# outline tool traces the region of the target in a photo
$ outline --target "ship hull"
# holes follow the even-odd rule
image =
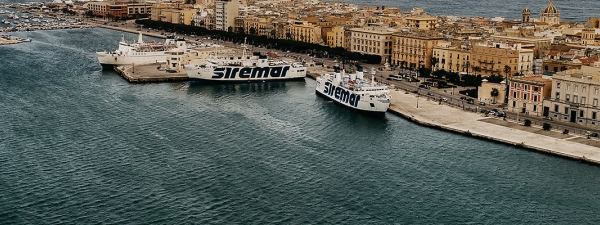
[[[112,53],[101,52],[97,52],[98,60],[101,65],[105,68],[113,68],[114,66],[135,65],[139,65],[157,63],[164,62],[167,56],[167,53],[159,54],[155,54],[147,56],[138,56],[120,55]]]
[[[306,67],[279,66],[267,67],[241,67],[229,66],[210,68],[202,68],[191,66],[187,66],[186,69],[188,76],[191,81],[202,82],[214,82],[235,83],[273,81],[283,81],[304,79],[306,76]]]
[[[387,110],[385,111],[373,111],[365,110],[354,107],[344,104],[341,103],[337,100],[326,94],[324,94],[318,91],[315,91],[316,95],[332,101],[337,104],[341,105],[348,109],[364,114],[377,117],[385,117],[385,114]]]
[[[389,98],[387,99],[383,99],[371,96],[370,93],[360,92],[356,92],[347,89],[341,86],[334,86],[331,82],[323,80],[319,78],[317,81],[316,94],[348,108],[368,114],[373,115],[380,116],[384,116],[386,111],[389,107],[390,102]]]

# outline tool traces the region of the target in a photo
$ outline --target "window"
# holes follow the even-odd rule
[[[592,119],[596,120],[595,119],[597,118],[597,113],[596,112],[592,112]]]
[[[595,106],[598,106],[598,99],[594,98],[596,99],[593,99],[593,104],[591,105]]]
[[[558,105],[554,105],[554,111],[558,113],[559,111],[559,106]]]
[[[574,91],[577,92],[578,90],[578,85],[574,85]]]
[[[595,90],[595,95],[598,95],[599,91],[599,89],[597,87]]]
[[[567,90],[570,90],[570,84],[567,84]]]
[[[570,108],[566,107],[564,109],[564,114],[568,114],[569,109]]]
[[[513,101],[513,108],[517,107],[516,106],[516,101]]]
[[[559,88],[560,88],[561,84],[562,83],[557,83],[556,87]],[[598,90],[597,88],[596,90]]]
[[[580,110],[580,116],[578,117],[584,117],[584,110]]]
[[[534,95],[534,102],[537,102],[538,100],[538,96],[536,95]]]
[[[558,92],[556,92],[556,97],[555,98],[556,100],[560,99],[560,93]]]
[[[586,97],[582,97],[581,100],[581,104],[586,104]]]
[[[538,87],[536,86],[532,89],[534,89],[534,92],[538,92]]]
[[[573,101],[574,103],[578,103],[578,96],[576,95],[573,96]]]
[[[528,98],[527,94],[524,94],[523,97],[524,100],[528,100],[528,99],[527,96]]]
[[[566,98],[565,101],[569,102],[570,98],[570,94],[566,94]]]
[[[516,98],[517,93],[515,92],[513,92],[513,98]]]
[[[533,105],[533,111],[536,112],[537,110],[537,105]]]
[[[586,91],[586,87],[582,87],[582,93],[585,93]]]

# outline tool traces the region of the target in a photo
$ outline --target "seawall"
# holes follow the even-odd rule
[[[403,91],[392,91],[392,103],[388,111],[415,123],[433,128],[457,133],[468,136],[492,141],[535,151],[559,156],[595,164],[600,164],[600,148],[576,142],[575,140],[583,137],[568,135],[563,135],[553,131],[543,131],[531,132],[531,129],[536,129],[511,122],[503,121],[498,118],[484,117],[479,114],[468,112],[442,104],[434,100],[426,100],[427,97],[418,97],[412,94],[408,94]],[[486,122],[486,120],[498,120],[493,123]]]

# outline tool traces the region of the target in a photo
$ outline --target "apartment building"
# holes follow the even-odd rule
[[[239,14],[239,9],[240,5],[238,0],[219,0],[215,2],[215,29],[217,30],[228,31],[230,26],[232,30],[235,25],[235,19]]]
[[[600,72],[598,68],[590,67],[582,67],[582,69],[577,70],[568,70],[559,72],[552,76],[552,87],[551,96],[544,101],[543,115],[548,116],[556,120],[567,121],[594,127],[598,127],[599,123],[598,118],[600,111],[598,107],[598,101],[600,98]]]
[[[432,65],[432,71],[440,70],[444,70],[452,72],[463,72],[471,74],[476,71],[472,69],[470,60],[471,56],[470,49],[466,48],[466,46],[451,46],[449,43],[436,46],[433,49],[433,53],[432,57],[436,59],[436,64]]]
[[[533,61],[534,57],[533,50],[529,49],[522,49],[520,44],[491,43],[489,44],[475,44],[471,50],[471,67],[477,67],[481,70],[480,74],[485,76],[498,75],[506,75],[504,71],[505,66],[509,66],[510,70],[508,77],[512,77],[516,73],[524,74],[533,70]]]
[[[431,59],[433,55],[433,47],[438,45],[438,42],[442,41],[443,37],[439,34],[428,31],[421,31],[417,32],[407,31],[403,31],[392,34],[393,42],[391,60],[392,65],[417,68],[422,67],[431,68]]]
[[[542,116],[543,100],[546,98],[550,97],[552,85],[552,80],[549,78],[545,78],[541,75],[536,75],[532,76],[514,77],[509,80],[509,91],[508,106],[509,110],[527,115]]]
[[[378,24],[368,24],[367,26],[356,28],[352,28],[348,30],[351,32],[350,41],[351,48],[348,50],[354,52],[359,52],[365,54],[380,55],[382,58],[382,62],[390,62],[391,58],[393,39],[392,34],[397,31],[392,28]]]
[[[526,37],[514,37],[503,35],[491,35],[490,39],[494,42],[503,43],[501,42],[508,43],[521,43],[521,47],[527,49],[532,49],[534,53],[534,58],[542,58],[543,52],[549,50],[553,42],[553,37],[540,37],[536,36]]]
[[[284,38],[287,39],[304,42],[318,44],[323,44],[323,41],[321,37],[321,28],[314,24],[304,21],[294,20],[290,20],[285,26]]]
[[[408,17],[406,18],[407,26],[412,29],[425,30],[432,30],[434,29],[437,22],[437,18],[429,16],[425,15],[427,16],[417,17]]]
[[[344,47],[345,45],[345,41],[344,37],[345,29],[343,26],[336,26],[331,29],[331,31],[327,32],[327,45],[332,48],[340,47]]]

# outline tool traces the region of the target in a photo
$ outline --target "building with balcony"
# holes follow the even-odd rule
[[[239,14],[239,9],[240,5],[238,0],[219,0],[215,2],[215,30],[229,31],[228,30],[230,26],[232,30],[235,26],[235,19]]]
[[[321,28],[317,25],[304,21],[294,20],[290,20],[285,26],[284,38],[296,41],[318,44],[323,44],[323,41],[321,37]]]
[[[534,60],[533,50],[529,49],[522,49],[520,44],[491,43],[489,44],[475,44],[471,50],[471,56],[472,58],[470,66],[480,68],[480,74],[485,76],[498,75],[506,75],[504,71],[505,65],[510,68],[509,78],[516,73],[525,74],[529,71],[533,71],[533,58]]]
[[[593,67],[582,67],[582,69],[561,71],[552,76],[552,83],[551,96],[545,99],[543,103],[543,116],[547,116],[555,120],[571,122],[594,127],[599,127],[599,121],[598,117],[600,112],[600,108],[598,108],[598,102],[600,98],[600,69]]]
[[[369,24],[363,27],[358,28],[354,28],[348,29],[351,33],[350,43],[351,47],[348,51],[363,53],[363,54],[380,55],[382,59],[382,63],[390,61],[391,57],[393,41],[392,35],[396,30],[387,26],[382,25],[378,24]]]
[[[408,17],[406,18],[407,26],[412,29],[425,30],[432,30],[434,29],[437,22],[437,18],[435,17],[427,16],[424,16],[420,17]]]
[[[431,59],[433,55],[433,47],[438,45],[438,42],[442,41],[443,37],[436,33],[429,31],[421,31],[417,32],[407,31],[402,31],[393,34],[393,41],[391,61],[392,65],[416,68],[422,67],[431,68]]]
[[[544,77],[541,75],[536,75],[532,76],[520,76],[509,79],[509,86],[508,109],[514,112],[521,113],[528,115],[542,116],[543,102],[544,99],[550,97],[552,84],[550,77]]]
[[[331,29],[331,31],[327,32],[327,45],[332,48],[340,47],[344,47],[345,45],[344,37],[345,29],[343,26],[336,26]]]
[[[541,58],[544,52],[550,50],[554,39],[553,37],[540,37],[536,36],[528,37],[513,37],[505,35],[491,35],[490,39],[494,42],[503,43],[501,42],[508,43],[521,43],[521,48],[528,49],[532,49],[534,53],[534,58]]]
[[[470,49],[465,46],[438,45],[433,48],[433,58],[435,58],[437,63],[433,65],[432,69],[433,71],[440,70],[444,70],[452,72],[463,72],[471,74],[475,72],[471,65],[470,61],[471,57]]]

